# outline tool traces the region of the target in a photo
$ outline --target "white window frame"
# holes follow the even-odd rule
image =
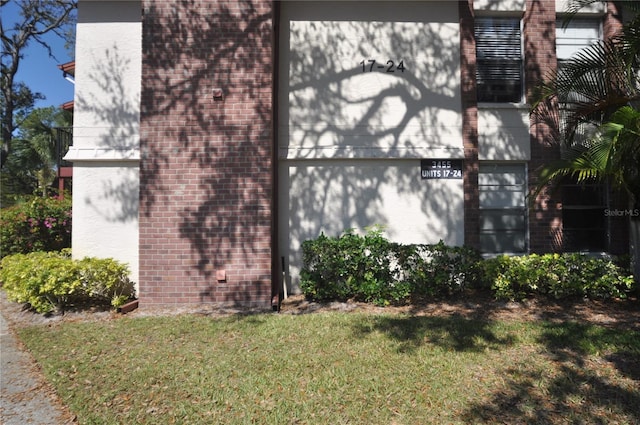
[[[527,167],[525,162],[488,162],[482,161],[479,166],[478,187],[480,202],[480,241],[481,251],[486,254],[519,254],[526,253],[528,249],[528,212],[526,200],[527,190]],[[509,240],[509,235],[513,235],[512,246],[506,248],[504,241]],[[497,217],[507,218],[511,217],[512,225],[508,224],[509,220],[497,221],[492,219]]]
[[[602,19],[599,17],[583,17],[575,16],[563,27],[565,23],[565,19],[559,16],[556,21],[556,57],[558,70],[562,67],[563,63],[568,61],[579,51],[597,42],[602,39]],[[567,103],[580,100],[586,100],[576,93],[571,93],[567,99]],[[587,126],[579,129],[580,132],[586,134],[590,133],[592,129]]]
[[[609,224],[604,212],[608,205],[608,190],[606,185],[597,183],[585,184],[569,183],[562,184],[562,206],[563,250],[576,251],[600,252],[608,249],[610,235]],[[559,67],[579,51],[597,42],[602,39],[602,17],[581,17],[575,16],[563,27],[564,19],[559,16],[556,22],[556,55]],[[591,215],[599,216],[600,222],[589,220],[590,225],[577,227],[577,223],[583,222],[585,217]],[[579,129],[580,137],[587,137],[594,129],[588,125],[584,125]],[[581,193],[579,195],[569,194],[568,191]],[[600,197],[595,203],[594,197]],[[598,191],[600,195],[595,196]],[[595,241],[600,241],[598,245]]]

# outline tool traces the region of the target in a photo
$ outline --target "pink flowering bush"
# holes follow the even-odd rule
[[[71,213],[71,198],[67,195],[64,199],[33,197],[17,205],[0,210],[0,256],[4,257],[11,254],[39,251],[58,251],[64,248],[70,247],[72,218]]]

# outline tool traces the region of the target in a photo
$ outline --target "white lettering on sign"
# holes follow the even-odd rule
[[[421,161],[421,179],[462,179],[462,160],[458,159],[429,159]]]
[[[450,169],[452,164],[450,160],[432,160],[432,168],[443,169],[443,168]]]

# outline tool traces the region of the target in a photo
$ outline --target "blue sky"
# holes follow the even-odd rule
[[[58,106],[73,99],[74,87],[72,83],[64,79],[62,72],[58,69],[57,65],[68,62],[74,59],[64,47],[64,40],[54,35],[48,35],[45,39],[52,49],[55,58],[49,57],[47,50],[37,43],[32,42],[24,51],[24,56],[20,63],[19,69],[15,80],[24,82],[32,91],[41,93],[47,98],[37,102],[36,107]],[[2,7],[1,19],[5,31],[20,19],[17,8],[14,2],[10,2]]]

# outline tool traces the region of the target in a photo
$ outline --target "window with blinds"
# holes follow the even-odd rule
[[[606,186],[599,184],[579,184],[569,178],[562,186],[562,219],[563,251],[578,251],[599,252],[606,251],[608,244],[608,227],[606,215],[606,210],[608,203]],[[573,17],[569,22],[565,23],[563,19],[557,19],[556,24],[556,53],[559,71],[580,51],[601,40],[601,19]],[[592,135],[596,128],[593,124],[583,123],[577,126],[575,139],[582,142]],[[561,105],[569,105],[573,102],[589,102],[589,93],[569,92]]]
[[[601,38],[601,19],[581,18],[573,17],[567,24],[561,19],[556,20],[556,52],[559,74],[564,75],[563,69],[570,60],[580,51],[598,42]],[[575,103],[580,103],[589,102],[591,93],[569,92],[560,98],[561,106],[564,105],[570,106]],[[592,128],[582,128],[578,131],[587,134],[593,130]],[[597,70],[589,71],[592,76]],[[573,79],[570,74],[567,74],[567,78]]]
[[[521,102],[523,89],[521,32],[519,19],[511,18],[476,18],[475,23],[476,53],[476,71],[478,102]]]

